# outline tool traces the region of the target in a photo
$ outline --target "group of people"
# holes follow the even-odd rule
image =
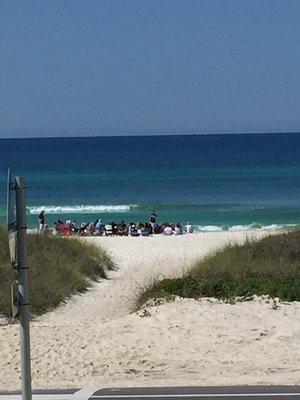
[[[149,218],[149,222],[139,223],[130,222],[129,224],[123,221],[119,222],[111,221],[108,223],[103,223],[102,219],[100,218],[93,222],[83,222],[79,225],[77,225],[76,221],[69,220],[65,221],[59,220],[55,222],[51,233],[55,235],[70,236],[74,235],[85,236],[131,236],[135,237],[140,236],[147,236],[155,234],[163,234],[168,236],[173,235],[181,235],[184,233],[193,233],[194,228],[190,222],[184,227],[178,222],[175,224],[163,223],[159,225],[157,222],[157,215],[153,210]],[[43,211],[39,214],[38,223],[39,230],[45,232],[50,230],[45,222],[45,212]]]

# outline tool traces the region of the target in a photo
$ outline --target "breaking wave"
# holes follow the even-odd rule
[[[46,214],[86,214],[109,213],[123,213],[130,212],[136,205],[85,205],[63,206],[56,206],[47,205],[43,206],[31,206],[27,207],[30,214],[35,215],[39,214],[43,209]]]
[[[262,230],[291,230],[300,228],[299,224],[272,224],[268,225],[258,224],[246,224],[244,225],[226,225],[222,226],[214,225],[196,225],[195,227],[197,231],[202,232],[211,232],[232,231],[239,231]]]

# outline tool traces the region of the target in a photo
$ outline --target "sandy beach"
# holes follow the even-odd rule
[[[160,236],[142,238],[124,237],[97,237],[84,239],[108,250],[117,265],[116,271],[110,272],[108,280],[100,280],[85,294],[75,296],[55,310],[31,322],[32,366],[33,388],[50,388],[151,385],[188,385],[300,384],[300,377],[300,306],[299,302],[291,303],[279,303],[278,309],[273,309],[271,300],[261,298],[233,305],[223,303],[210,299],[196,300],[179,298],[170,303],[152,303],[137,312],[132,312],[138,289],[156,277],[178,276],[198,258],[232,241],[243,242],[246,237],[261,237],[272,232],[253,231],[249,232],[221,232],[168,237]],[[0,326],[0,389],[18,389],[20,384],[19,357],[19,329],[17,325]]]

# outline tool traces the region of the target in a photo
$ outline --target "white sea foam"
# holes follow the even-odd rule
[[[215,232],[222,231],[222,227],[220,226],[211,225],[208,225],[204,226],[195,226],[197,227],[195,228],[201,232]]]
[[[255,226],[253,225],[234,225],[229,227],[229,231],[245,231],[253,229],[261,229],[261,227],[256,225]]]
[[[262,228],[264,230],[271,230],[284,229],[295,228],[299,226],[298,224],[272,224],[270,225],[263,225]]]
[[[30,214],[35,215],[39,214],[43,209],[46,214],[86,214],[109,213],[125,213],[130,211],[136,205],[83,205],[65,206],[61,206],[44,205],[40,206],[31,206],[27,207]]]
[[[197,231],[202,232],[215,232],[226,231],[226,230],[234,232],[240,231],[261,230],[282,230],[286,229],[289,230],[297,227],[300,225],[294,224],[272,224],[268,225],[252,224],[246,224],[244,225],[235,225],[227,226],[205,225],[196,225],[195,227]]]

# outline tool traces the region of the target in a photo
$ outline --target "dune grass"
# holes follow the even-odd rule
[[[40,315],[56,307],[63,302],[73,294],[81,293],[87,290],[91,283],[100,277],[105,278],[107,270],[113,269],[113,263],[105,251],[97,247],[76,239],[64,238],[60,238],[36,234],[30,234],[28,237],[28,259],[30,286],[31,315]],[[17,275],[10,265],[7,234],[3,229],[0,229],[0,314],[9,316],[11,312],[10,285]]]
[[[300,230],[286,234],[272,235],[257,241],[248,240],[242,245],[232,244],[196,262],[185,275],[179,278],[156,280],[140,292],[137,301],[137,309],[150,298],[164,298],[171,299],[175,296],[190,298],[212,297],[233,302],[238,297],[246,298],[255,295],[267,295],[273,298],[277,297],[287,301],[300,301]]]

